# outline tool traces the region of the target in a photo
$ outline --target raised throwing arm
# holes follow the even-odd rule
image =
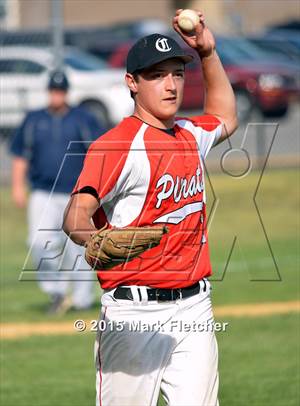
[[[238,125],[235,96],[231,85],[217,53],[214,37],[210,30],[206,27],[203,14],[198,12],[200,19],[193,33],[189,34],[181,30],[178,24],[178,16],[182,10],[178,9],[173,20],[173,26],[186,43],[197,52],[201,60],[205,90],[205,94],[204,113],[216,116],[223,124],[222,134],[218,142],[222,142],[226,138],[233,134]]]

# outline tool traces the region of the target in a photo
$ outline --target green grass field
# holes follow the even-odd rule
[[[214,174],[210,176],[214,191],[218,199],[217,207],[211,219],[209,238],[213,269],[213,303],[217,306],[221,305],[299,300],[299,176],[295,170],[272,170],[264,174],[256,199],[262,221],[277,265],[276,269],[269,247],[253,203],[253,196],[258,180],[258,174],[254,173],[242,179],[235,179],[225,175]],[[299,404],[299,344],[300,340],[299,325],[299,312],[290,314],[251,318],[227,318],[222,320],[230,323],[227,332],[217,334],[220,356],[220,404],[226,406],[290,406]],[[1,340],[1,393],[0,404],[7,406],[53,406],[91,406],[94,401],[93,333],[79,333],[72,336],[33,336],[25,339]],[[25,212],[13,209],[7,189],[1,189],[1,323],[73,320],[80,318],[90,320],[98,317],[98,306],[86,313],[69,313],[64,316],[45,316],[46,297],[40,292],[34,282],[18,280],[26,254],[26,233]],[[208,194],[209,207],[213,207],[211,190]],[[235,247],[229,260],[230,249],[236,236]],[[100,294],[99,287],[95,284],[96,294]],[[160,406],[164,404],[160,399]]]

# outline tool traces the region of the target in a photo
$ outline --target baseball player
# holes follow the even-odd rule
[[[200,21],[192,35],[185,34],[178,26],[178,10],[173,21],[173,27],[188,45],[196,51],[201,59],[206,91],[204,115],[190,118],[176,118],[183,94],[185,65],[194,58],[184,52],[175,40],[165,35],[153,34],[140,39],[128,52],[126,81],[135,103],[134,113],[93,143],[86,156],[84,165],[65,213],[64,231],[78,244],[86,246],[86,259],[97,271],[98,278],[103,290],[101,316],[95,347],[96,375],[96,405],[156,406],[160,389],[168,405],[210,406],[218,404],[218,351],[213,329],[208,327],[213,321],[210,297],[210,284],[208,278],[211,274],[206,228],[206,205],[203,161],[211,148],[232,134],[237,127],[236,108],[233,92],[218,56],[213,35],[205,25],[203,15],[199,12]]]
[[[58,269],[77,270],[90,270],[85,261],[75,263],[75,258],[82,255],[82,248],[70,241],[66,244],[66,237],[61,229],[63,217],[63,212],[82,166],[83,162],[83,157],[87,149],[87,143],[92,141],[104,131],[96,119],[81,108],[68,106],[67,101],[69,85],[68,77],[61,71],[55,71],[51,75],[48,85],[49,97],[48,107],[38,110],[29,112],[15,135],[10,148],[13,155],[12,166],[12,194],[13,200],[17,207],[24,207],[27,203],[26,179],[28,176],[31,188],[28,206],[28,226],[29,230],[28,243],[35,268],[39,271],[37,275],[40,289],[50,296],[48,312],[53,313],[64,311],[70,306],[80,309],[90,308],[93,301],[93,283],[88,272],[74,275],[72,286],[72,298],[67,295],[70,284],[65,274]]]

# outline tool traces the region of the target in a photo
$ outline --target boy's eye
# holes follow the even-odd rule
[[[163,72],[156,72],[151,75],[151,78],[156,79],[158,79],[162,78],[167,74]],[[184,76],[184,72],[177,72],[173,73],[173,75],[174,77],[178,77],[183,78]]]

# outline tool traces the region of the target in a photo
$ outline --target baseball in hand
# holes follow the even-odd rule
[[[199,16],[196,11],[189,9],[184,9],[179,15],[178,20],[178,24],[180,28],[184,31],[189,32],[193,31],[200,20]]]

